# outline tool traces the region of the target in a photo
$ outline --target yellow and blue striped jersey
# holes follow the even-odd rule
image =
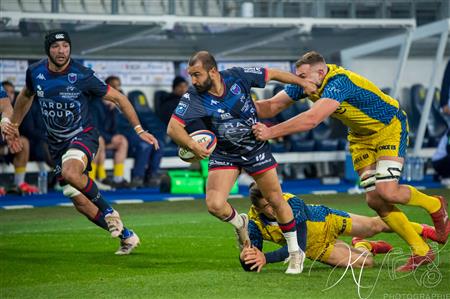
[[[328,72],[322,84],[318,90],[318,95],[309,96],[310,100],[314,102],[321,98],[329,98],[340,102],[340,106],[331,116],[338,119],[349,127],[351,134],[362,135],[370,135],[379,131],[389,124],[396,115],[399,110],[399,102],[383,92],[374,84],[364,77],[337,65],[327,64]],[[304,92],[302,87],[290,84],[285,87],[285,92],[295,101],[303,98],[308,97]]]
[[[249,217],[249,234],[252,245],[260,249],[261,250],[263,246],[263,240],[271,241],[280,245],[284,246],[286,243],[281,230],[275,220],[269,219],[263,214],[258,213],[253,205],[252,205],[248,213]],[[283,198],[287,201],[291,208],[297,224],[298,225],[303,222],[325,222],[328,215],[333,214],[345,217],[350,217],[349,214],[343,211],[332,209],[322,205],[305,204],[303,200],[290,193],[284,193]],[[306,240],[298,240],[299,245],[306,244]],[[307,232],[305,236],[307,238]]]

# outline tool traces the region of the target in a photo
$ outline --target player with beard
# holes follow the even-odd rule
[[[199,158],[203,159],[211,155],[209,162],[209,171],[206,192],[206,203],[209,212],[218,218],[233,225],[236,230],[241,249],[244,243],[250,240],[247,231],[248,219],[246,214],[239,214],[227,201],[229,193],[239,174],[242,169],[253,176],[265,197],[273,208],[280,227],[287,242],[289,254],[289,264],[286,274],[297,274],[301,272],[304,254],[300,249],[297,242],[296,226],[292,211],[283,199],[281,190],[276,171],[277,164],[271,153],[270,146],[267,142],[257,141],[251,130],[252,125],[258,122],[258,117],[250,92],[252,87],[263,87],[270,80],[299,84],[314,91],[314,86],[306,84],[304,80],[290,73],[272,69],[256,67],[241,68],[237,67],[219,72],[214,57],[206,51],[201,51],[191,57],[188,64],[188,72],[191,77],[193,85],[181,99],[173,114],[168,126],[168,135],[179,145],[189,149]],[[190,137],[185,129],[191,122],[201,118],[206,125],[217,137],[217,146],[212,154]]]
[[[120,216],[102,196],[95,183],[87,174],[90,169],[92,160],[97,151],[99,133],[91,124],[88,108],[89,101],[97,97],[101,97],[116,104],[127,118],[141,139],[153,145],[158,149],[158,143],[154,136],[143,129],[133,108],[126,97],[97,78],[92,70],[71,59],[71,39],[66,31],[52,31],[45,36],[45,50],[48,58],[33,64],[26,71],[26,85],[22,90],[17,98],[10,124],[4,133],[11,138],[18,138],[17,127],[21,122],[28,111],[35,96],[38,100],[47,131],[50,152],[56,164],[55,173],[63,188],[63,193],[72,200],[77,210],[97,225],[110,232],[112,237],[119,237],[121,242],[119,249],[116,254],[121,255],[130,253],[139,243],[139,238],[135,233],[123,226]]]

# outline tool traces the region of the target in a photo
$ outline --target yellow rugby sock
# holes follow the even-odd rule
[[[101,180],[105,179],[107,176],[106,170],[105,169],[104,164],[99,164],[98,167],[98,172],[97,170],[98,175],[98,179]]]
[[[15,174],[22,174],[26,172],[26,167],[15,167]]]
[[[123,177],[124,173],[124,165],[123,163],[119,163],[114,165],[114,174],[113,172],[114,177]]]
[[[422,239],[408,220],[405,214],[397,208],[395,206],[394,209],[386,216],[381,219],[396,233],[408,243],[412,250],[415,255],[425,256],[430,249],[426,242]]]
[[[24,183],[25,179],[26,169],[26,167],[15,167],[14,179],[14,183],[17,187],[18,186],[23,183]]]
[[[366,251],[367,251],[371,252],[372,250],[372,246],[369,241],[365,240],[360,240],[362,241],[357,242],[354,244],[354,248],[360,248]]]
[[[92,168],[90,172],[89,170],[89,177],[93,180],[97,179],[96,178],[97,168],[97,164],[95,163],[91,163],[91,168]]]
[[[440,209],[441,205],[440,201],[436,198],[432,196],[427,195],[417,190],[415,187],[407,185],[408,188],[410,189],[411,193],[410,199],[407,205],[418,206],[422,207],[430,213],[434,213]]]
[[[410,222],[414,230],[420,235],[422,235],[423,228],[421,224],[414,222]]]

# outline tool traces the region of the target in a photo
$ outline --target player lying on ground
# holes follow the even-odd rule
[[[332,209],[322,205],[315,205],[305,204],[302,199],[288,193],[283,193],[284,198],[289,204],[296,218],[299,245],[305,252],[307,258],[334,266],[346,267],[349,263],[354,267],[370,267],[374,265],[373,255],[379,253],[385,253],[393,249],[391,245],[383,241],[369,241],[364,239],[382,232],[393,232],[379,217],[370,217],[353,214],[338,210]],[[260,271],[265,264],[284,261],[287,256],[287,251],[281,231],[274,219],[273,210],[261,193],[256,184],[251,184],[250,189],[250,197],[252,205],[248,214],[249,220],[248,228],[251,244],[247,244],[241,253],[240,258],[243,268],[248,271]],[[423,224],[411,223],[414,228],[422,237],[436,241],[437,239],[434,227]],[[284,246],[275,251],[262,253],[263,239]],[[353,236],[352,247],[337,238],[342,235]]]

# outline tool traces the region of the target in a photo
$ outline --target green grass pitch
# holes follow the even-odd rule
[[[396,257],[383,261],[384,255],[375,256],[377,264],[373,269],[364,269],[359,286],[354,282],[351,269],[334,269],[326,265],[306,261],[304,272],[297,276],[284,275],[285,265],[279,264],[266,266],[261,273],[247,273],[242,270],[237,259],[238,254],[232,227],[222,223],[207,213],[203,200],[184,202],[163,202],[117,206],[126,225],[138,233],[143,244],[130,256],[116,256],[112,253],[118,248],[118,241],[110,238],[109,234],[93,225],[71,208],[64,207],[42,208],[23,210],[0,210],[0,298],[359,298],[440,298],[450,298],[450,245],[436,247],[439,252],[437,262],[438,266],[421,269],[413,273],[399,275],[391,270]],[[337,194],[328,196],[306,195],[301,197],[310,203],[320,203],[350,212],[366,215],[375,215],[366,205],[362,195]],[[410,219],[431,224],[429,216],[419,208],[403,207]],[[377,238],[389,241],[398,248],[406,249],[405,243],[394,234],[381,234]],[[248,199],[232,199],[231,203],[241,212],[247,211],[249,203]],[[430,195],[438,193],[450,198],[450,190],[427,190]],[[359,278],[360,271],[355,269],[355,278]],[[406,256],[400,257],[401,261],[406,260]],[[351,238],[343,238],[348,242]]]

